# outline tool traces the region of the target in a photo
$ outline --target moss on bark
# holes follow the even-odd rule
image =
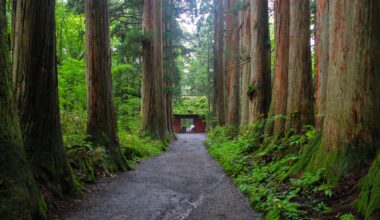
[[[32,174],[27,162],[22,142],[21,132],[11,83],[11,71],[10,56],[7,33],[6,10],[6,0],[0,0],[0,219],[46,219],[46,205],[33,178]]]
[[[372,164],[367,175],[359,182],[359,187],[361,190],[359,198],[355,203],[360,212],[364,215],[366,220],[371,220],[380,219],[380,152],[377,157]]]
[[[306,167],[306,171],[311,172],[316,172],[321,169],[326,169],[326,178],[330,183],[334,184],[338,182],[343,176],[361,167],[364,167],[366,163],[370,160],[372,154],[368,151],[365,151],[361,148],[357,147],[349,146],[337,148],[333,150],[329,150],[323,145],[322,141],[318,146],[316,146],[315,152],[308,163]]]
[[[24,141],[24,147],[30,167],[36,181],[54,195],[61,196],[65,193],[75,194],[77,192],[75,178],[69,165],[63,142],[60,124],[60,118],[58,96],[57,66],[56,59],[55,12],[55,1],[46,0],[36,1],[18,0],[14,27],[16,32],[14,49],[13,53],[14,59],[13,73],[22,134]]]

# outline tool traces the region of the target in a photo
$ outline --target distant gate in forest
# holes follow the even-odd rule
[[[186,133],[186,130],[192,125],[196,126],[195,127],[195,133],[205,133],[206,131],[206,122],[197,114],[174,114],[174,120],[173,124],[174,130],[176,133]]]

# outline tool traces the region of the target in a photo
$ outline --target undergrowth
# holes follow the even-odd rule
[[[101,146],[95,146],[91,143],[86,141],[86,116],[84,112],[63,112],[61,116],[63,120],[62,125],[64,136],[64,141],[70,164],[79,180],[83,183],[89,183],[94,182],[97,176],[111,175],[107,169],[108,165],[108,160],[105,148]],[[122,152],[127,161],[129,167],[134,168],[139,161],[150,157],[159,155],[167,147],[162,141],[154,140],[148,137],[140,135],[138,131],[138,124],[129,125],[136,129],[127,128],[120,123],[119,126],[119,141]]]
[[[322,168],[315,173],[303,173],[299,172],[306,164],[315,147],[319,142],[320,136],[316,130],[310,126],[305,126],[306,132],[302,135],[298,135],[294,134],[285,138],[274,140],[270,137],[266,137],[261,133],[264,124],[261,121],[251,126],[242,129],[237,137],[231,138],[228,134],[228,128],[224,127],[216,127],[209,132],[209,137],[206,143],[209,149],[210,154],[219,162],[227,173],[234,179],[235,183],[240,190],[247,195],[252,206],[256,210],[265,213],[267,219],[313,219],[325,212],[329,212],[330,208],[326,201],[333,196],[333,186],[329,185],[324,176],[325,172]]]

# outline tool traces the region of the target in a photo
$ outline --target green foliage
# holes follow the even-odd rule
[[[93,182],[95,179],[95,171],[103,171],[108,172],[107,167],[108,169],[107,160],[106,161],[107,155],[104,147],[95,147],[89,142],[82,140],[78,140],[78,143],[66,147],[69,158],[70,164],[75,171],[76,176],[78,177],[80,181],[85,182]]]
[[[319,135],[313,127],[309,126],[306,128],[307,132],[301,135],[292,135],[286,138],[276,140],[276,142],[270,141],[270,138],[264,141],[263,131],[264,121],[260,121],[241,130],[240,135],[234,138],[229,136],[227,127],[216,127],[209,132],[209,137],[206,143],[213,158],[219,161],[226,172],[233,177],[238,188],[247,195],[252,205],[255,209],[266,213],[266,219],[300,219],[309,218],[329,209],[328,205],[323,200],[332,196],[332,187],[325,180],[325,170],[319,170],[315,173],[302,173],[304,175],[290,176],[292,169],[306,154],[302,151],[299,153],[288,150],[297,147],[305,147],[319,139]]]
[[[58,76],[60,105],[61,109],[65,111],[69,111],[78,110],[78,111],[86,109],[86,71],[85,64],[83,60],[77,60],[72,58],[68,58],[63,61],[62,65],[58,69]]]
[[[200,97],[194,96],[196,97],[188,97],[177,100],[174,103],[173,110],[175,114],[198,114],[202,117],[205,118],[207,114],[208,110],[208,102],[206,97],[204,96],[198,96]]]
[[[349,213],[347,214],[343,214],[345,215],[340,216],[339,220],[356,220],[356,218],[353,214]]]
[[[138,161],[146,159],[150,157],[159,155],[162,151],[166,149],[166,145],[162,141],[158,140],[154,140],[146,136],[139,135],[133,134],[129,134],[126,132],[122,132],[119,134],[121,145],[122,151],[131,167],[134,167]]]
[[[56,19],[57,41],[57,51],[58,63],[60,63],[67,58],[82,59],[84,56],[84,52],[85,40],[84,42],[85,34],[85,19],[83,14],[79,14],[66,7],[66,3],[58,1],[56,5]]]

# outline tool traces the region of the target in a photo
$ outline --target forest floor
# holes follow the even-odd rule
[[[104,179],[99,181],[91,187],[91,193],[87,193],[81,198],[69,203],[56,218],[61,219],[140,219],[144,220],[149,219],[232,219],[236,220],[261,219],[261,215],[251,209],[248,201],[235,187],[231,179],[225,174],[220,166],[209,155],[204,145],[206,135],[200,134],[179,134],[177,140],[172,143],[166,152],[159,156],[140,163],[134,170],[119,174],[117,177]]]

